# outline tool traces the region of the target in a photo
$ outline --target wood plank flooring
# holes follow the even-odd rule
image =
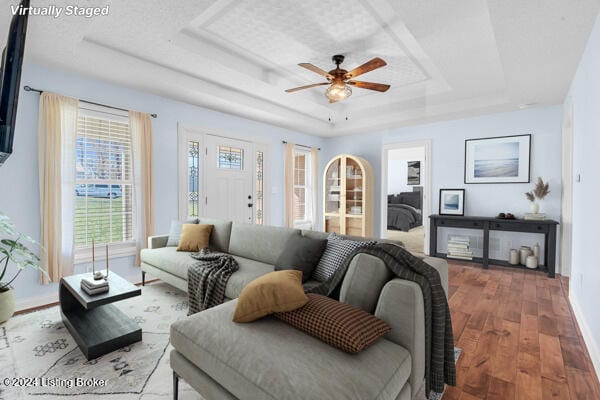
[[[477,265],[449,262],[449,302],[452,315],[455,344],[463,350],[457,365],[457,387],[447,387],[443,400],[497,399],[502,400],[542,400],[553,399],[576,400],[600,400],[600,386],[568,300],[568,279],[557,275],[556,279],[548,278],[544,273],[503,267],[491,267],[487,271]]]

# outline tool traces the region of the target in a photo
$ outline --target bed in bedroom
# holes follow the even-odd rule
[[[402,192],[398,194],[388,195],[387,223],[388,229],[407,232],[411,229],[422,225],[422,192]]]

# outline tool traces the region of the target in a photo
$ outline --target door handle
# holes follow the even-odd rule
[[[253,203],[248,203],[248,207],[251,208],[253,207]]]

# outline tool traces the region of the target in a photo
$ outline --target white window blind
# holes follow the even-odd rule
[[[127,116],[116,113],[95,111],[80,108],[76,144],[76,166],[74,243],[76,248],[88,248],[93,240],[97,243],[134,243],[134,232],[132,144]]]
[[[312,196],[311,161],[311,156],[309,152],[295,148],[294,155],[294,226],[298,228],[305,228],[309,229],[312,223],[311,218],[312,206]]]

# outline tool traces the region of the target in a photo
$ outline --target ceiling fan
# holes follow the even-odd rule
[[[319,86],[330,85],[325,92],[325,95],[331,104],[347,98],[352,94],[352,90],[350,86],[382,92],[387,91],[391,85],[384,84],[352,80],[358,76],[384,66],[387,65],[385,61],[377,57],[349,71],[340,68],[340,64],[342,64],[345,57],[342,55],[333,55],[332,60],[336,65],[336,69],[327,72],[309,63],[300,63],[298,65],[325,77],[329,82],[318,83],[294,88],[285,91],[290,93]]]

